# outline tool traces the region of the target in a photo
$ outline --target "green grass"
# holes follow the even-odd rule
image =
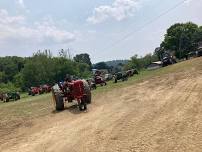
[[[47,115],[53,112],[54,106],[53,106],[51,94],[47,94],[35,96],[33,97],[26,94],[22,94],[21,97],[23,98],[19,101],[4,103],[0,102],[0,128],[2,124],[15,122],[20,120],[20,121],[28,119],[31,119]],[[174,65],[159,69],[152,71],[146,71],[148,70],[141,71],[139,75],[136,75],[132,77],[127,81],[121,82],[123,81],[119,81],[115,85],[112,81],[108,82],[107,86],[101,87],[97,87],[97,89],[93,91],[93,95],[95,95],[101,93],[101,94],[116,89],[136,84],[136,83],[141,82],[147,79],[158,76],[162,76],[170,73],[177,72],[188,71],[193,68],[202,70],[202,58],[197,58],[195,59],[178,63]]]

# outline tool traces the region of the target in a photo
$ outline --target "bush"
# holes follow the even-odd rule
[[[16,87],[15,86],[13,83],[9,82],[7,83],[1,83],[0,86],[0,92],[5,93],[10,92],[21,91],[21,89]]]

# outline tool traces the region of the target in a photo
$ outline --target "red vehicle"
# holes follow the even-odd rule
[[[64,110],[64,101],[73,102],[71,101],[76,101],[78,105],[80,111],[88,109],[87,108],[87,104],[90,104],[91,102],[91,93],[90,88],[88,84],[85,80],[75,80],[77,81],[65,82],[65,83],[61,85],[62,84],[57,84],[52,88],[53,102],[54,100],[56,110]]]
[[[29,90],[28,94],[34,96],[37,94],[42,94],[43,92],[42,88],[38,87],[31,87]]]
[[[100,76],[95,76],[94,80],[96,85],[99,84],[102,86],[107,85],[106,81]]]
[[[47,93],[51,92],[51,88],[53,88],[49,85],[46,84],[41,86],[43,92]]]

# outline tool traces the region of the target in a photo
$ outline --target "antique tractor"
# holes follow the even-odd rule
[[[130,77],[134,76],[134,74],[138,74],[137,75],[139,74],[137,70],[136,69],[132,69],[127,71],[126,72],[127,76]]]
[[[94,81],[96,85],[99,84],[102,86],[107,85],[106,81],[100,76],[95,76],[94,79]]]
[[[80,111],[85,110],[87,110],[87,104],[90,104],[91,102],[91,93],[90,88],[87,82],[88,81],[82,80],[75,80],[77,81],[65,82],[62,84],[57,84],[52,87],[52,93],[53,99],[55,106],[55,107],[57,111],[64,110],[64,103],[65,101],[70,102],[76,101]]]
[[[114,77],[114,83],[117,83],[118,80],[127,81],[128,80],[128,76],[127,73],[123,72],[119,72],[115,74]]]
[[[101,71],[99,70],[97,70],[94,75],[94,81],[92,81],[96,84],[94,85],[101,85],[102,86],[107,85],[106,81],[104,79]]]
[[[38,94],[43,94],[44,92],[42,88],[40,87],[32,87],[28,90],[28,94],[34,96]]]
[[[40,87],[43,93],[47,93],[51,92],[51,88],[53,88],[49,85],[45,84],[46,85],[41,85]]]
[[[15,101],[20,100],[20,94],[17,92],[11,92],[7,93],[4,93],[2,97],[3,97],[3,101],[5,102],[9,102],[11,100]]]
[[[177,63],[174,57],[172,56],[167,52],[166,51],[163,55],[162,60],[163,67]]]

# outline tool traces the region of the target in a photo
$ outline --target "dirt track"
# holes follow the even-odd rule
[[[77,113],[77,109],[71,107],[64,111],[59,113],[51,114],[45,118],[32,121],[30,126],[20,127],[15,134],[9,135],[7,140],[1,141],[0,151],[16,151],[25,152],[29,151],[44,152],[44,151],[51,152],[59,151],[70,152],[76,152],[83,151],[88,152],[103,151],[108,152],[121,151],[119,152],[140,151],[157,151],[161,152],[168,151],[174,151],[201,152],[202,148],[202,72],[193,70],[192,75],[188,72],[169,74],[163,77],[156,77],[135,85],[119,89],[114,90],[104,94],[99,94],[94,97],[94,102],[89,108],[88,113]]]

